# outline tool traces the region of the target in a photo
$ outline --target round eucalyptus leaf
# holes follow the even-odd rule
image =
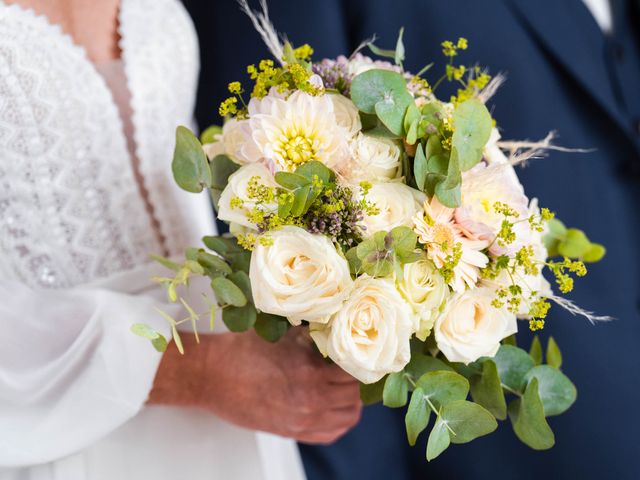
[[[497,427],[497,422],[490,412],[478,404],[464,400],[456,400],[447,404],[442,408],[441,415],[443,421],[452,429],[455,434],[450,434],[450,441],[455,444],[467,443],[481,436],[486,435],[494,431]]]
[[[569,409],[576,399],[577,395],[577,390],[571,381],[558,369],[548,365],[539,365],[530,370],[525,376],[525,381],[529,382],[535,377],[538,382],[538,394],[543,404],[545,416],[551,416],[558,415]]]
[[[509,345],[501,345],[497,353],[492,359],[495,363],[502,383],[511,389],[519,392],[523,391],[526,384],[525,377],[526,373],[535,366],[534,362],[530,355],[525,351],[517,347]]]

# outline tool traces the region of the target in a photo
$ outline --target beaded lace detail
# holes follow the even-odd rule
[[[148,263],[149,252],[159,252],[162,248],[154,232],[139,187],[136,183],[120,117],[110,91],[82,48],[44,17],[14,5],[7,6],[0,0],[0,273],[2,279],[17,280],[35,287],[64,288],[82,284]],[[193,235],[180,212],[188,207],[188,201],[170,178],[170,166],[176,125],[191,125],[198,71],[197,39],[189,17],[178,0],[122,0],[120,12],[120,43],[131,96],[137,156],[147,190],[170,254],[178,254]]]

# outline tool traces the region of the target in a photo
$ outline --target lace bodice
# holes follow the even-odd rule
[[[121,119],[110,91],[83,49],[44,18],[14,5],[7,6],[0,0],[0,273],[4,279],[18,280],[32,286],[59,288],[75,286],[131,269],[148,261],[148,253],[163,250],[134,175]],[[202,231],[204,220],[189,218],[193,199],[176,187],[170,176],[170,166],[176,125],[191,123],[198,69],[197,39],[191,22],[178,0],[122,0],[119,17],[121,48],[131,99],[137,158],[146,189],[169,253],[177,254]]]

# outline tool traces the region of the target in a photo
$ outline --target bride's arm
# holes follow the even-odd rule
[[[147,399],[162,355],[130,332],[130,326],[137,321],[152,324],[161,332],[167,328],[155,309],[160,301],[149,296],[129,295],[104,289],[34,290],[22,284],[0,281],[0,467],[32,465],[57,459],[86,447],[115,429],[136,414]]]

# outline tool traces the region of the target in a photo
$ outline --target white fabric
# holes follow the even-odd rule
[[[162,292],[148,281],[159,268],[148,263],[148,253],[162,250],[135,178],[120,118],[109,89],[81,48],[44,18],[0,1],[0,345],[0,478],[46,480],[125,479],[299,479],[304,477],[296,446],[289,440],[238,428],[203,412],[167,407],[144,407],[160,357],[145,341],[128,332],[131,323],[144,322],[166,329],[155,309],[158,305],[171,313],[177,307],[163,304]],[[133,109],[137,159],[169,253],[178,254],[205,234],[215,232],[208,199],[178,190],[169,176],[175,126],[191,123],[198,66],[197,42],[191,21],[177,0],[123,0],[119,16],[121,43]]]
[[[583,1],[593,16],[595,20],[603,32],[610,33],[613,28],[612,9],[610,0],[583,0]]]

